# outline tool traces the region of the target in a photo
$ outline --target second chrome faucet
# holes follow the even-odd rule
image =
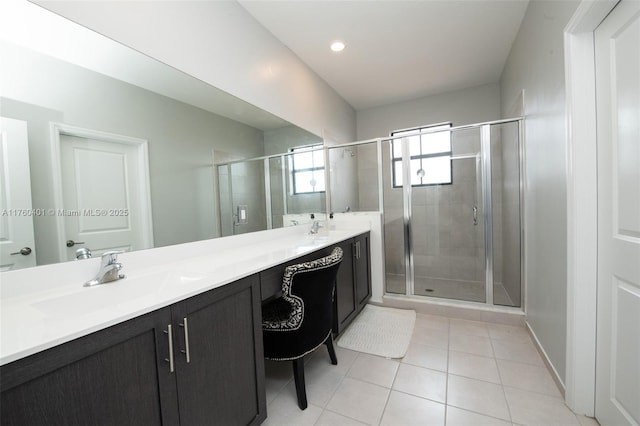
[[[120,273],[122,268],[122,264],[118,262],[117,256],[124,251],[108,251],[103,253],[101,259],[101,266],[96,276],[92,279],[84,283],[84,287],[88,287],[110,282],[125,278],[125,275]]]

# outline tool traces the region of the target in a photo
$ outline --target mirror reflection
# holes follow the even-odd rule
[[[237,159],[262,157],[296,147],[322,143],[320,138],[167,66],[101,36],[101,43],[109,43],[111,51],[99,56],[104,67],[98,71],[21,46],[9,40],[0,40],[0,54],[2,58],[0,98],[2,130],[0,245],[2,252],[2,271],[75,259],[79,249],[88,248],[95,257],[107,250],[139,250],[282,226],[284,212],[300,212],[310,204],[298,201],[309,194],[301,194],[295,199],[287,195],[289,180],[283,170],[290,160],[285,156],[218,167],[217,185],[213,164]],[[273,194],[270,201],[274,206],[268,218],[265,199],[265,179],[274,188],[285,188],[281,195]],[[324,208],[323,198],[313,193],[313,210]],[[97,38],[96,34],[86,30],[89,38]],[[21,253],[25,247],[32,251],[27,255]],[[125,48],[126,54],[114,55]]]
[[[290,153],[217,165],[218,177],[221,235],[226,236],[305,223],[311,220],[311,213],[318,217],[326,211],[326,182],[324,160],[324,150],[321,144],[291,148]],[[252,214],[249,210],[249,206],[255,206]]]

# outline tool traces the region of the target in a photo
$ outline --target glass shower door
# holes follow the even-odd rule
[[[392,161],[392,143],[389,139],[382,142],[382,161],[384,220],[384,249],[385,271],[385,289],[387,293],[396,294],[407,294],[407,283],[406,276],[408,261],[406,242],[406,229],[407,224],[405,220],[403,196],[403,187],[394,185],[394,165]]]
[[[493,294],[494,305],[499,305],[517,307],[521,306],[522,300],[521,271],[522,267],[521,248],[521,193],[520,189],[521,167],[521,146],[519,134],[520,130],[518,121],[491,125],[491,181],[492,193],[491,198],[492,210]]]
[[[413,250],[413,294],[418,295],[478,302],[486,302],[483,186],[480,133],[478,129],[466,129],[452,132],[448,131],[432,134],[422,135],[420,141],[415,140],[414,144],[422,143],[422,151],[434,156],[424,158],[422,162],[411,166],[412,179],[416,180],[411,191],[411,238]],[[438,168],[432,180],[418,184],[417,177],[421,175],[428,176],[430,169]],[[427,161],[436,158],[440,162]],[[412,162],[417,162],[412,155]],[[428,146],[435,145],[435,149]]]

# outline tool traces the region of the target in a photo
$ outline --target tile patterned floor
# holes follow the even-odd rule
[[[266,361],[268,417],[264,426],[305,425],[391,425],[395,426],[426,425],[467,425],[598,426],[596,420],[576,415],[566,407],[557,388],[524,328],[419,314],[407,355],[402,360],[392,360],[336,347],[339,364],[332,366],[324,346],[305,359],[305,370],[309,407],[303,411],[298,408],[293,380],[291,363]]]

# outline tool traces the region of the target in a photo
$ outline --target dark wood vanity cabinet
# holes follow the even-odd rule
[[[266,403],[264,385],[264,367],[261,331],[259,279],[254,275],[114,326],[0,367],[1,392],[0,421],[1,425],[236,425],[259,424],[266,418]]]
[[[178,327],[176,343],[176,374],[181,425],[239,425],[260,424],[266,417],[266,405],[264,361],[262,339],[261,301],[258,274],[191,298],[172,306],[173,321]]]
[[[371,272],[370,239],[370,234],[366,233],[354,238],[354,248],[356,252],[354,255],[354,266],[355,286],[358,312],[367,304],[372,294],[371,279]]]
[[[352,238],[339,244],[343,251],[343,260],[338,270],[338,274],[336,278],[336,284],[334,304],[335,313],[333,329],[334,334],[339,334],[353,319],[356,315],[358,306],[355,292],[354,269],[354,262],[355,246]]]
[[[266,396],[261,324],[261,301],[278,295],[285,265],[312,260],[329,254],[334,246],[330,246],[240,280],[200,294],[166,307],[13,362],[0,367],[0,424],[5,425],[253,425],[262,423],[266,417]],[[344,250],[344,259],[338,273],[336,288],[334,333],[339,334],[351,322],[371,297],[369,232],[336,244]]]
[[[0,367],[1,392],[0,421],[1,425],[55,425],[142,424],[155,425],[168,424],[177,418],[178,411],[175,396],[175,380],[173,376],[165,373],[164,360],[168,352],[168,341],[163,332],[172,319],[170,307],[159,310]]]
[[[344,330],[365,306],[371,296],[370,251],[370,234],[367,232],[339,244],[344,253],[344,258],[339,270],[336,285],[334,333],[339,335]]]

